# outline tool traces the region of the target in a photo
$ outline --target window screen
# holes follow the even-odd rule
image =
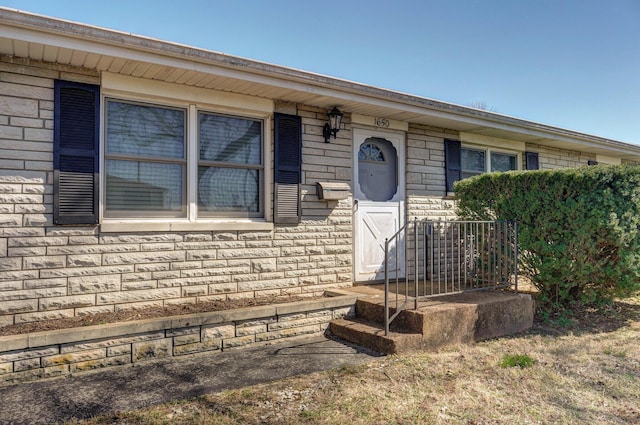
[[[261,193],[263,169],[262,156],[262,121],[200,112],[198,117],[199,127],[198,132],[199,152],[198,175],[198,209],[200,216],[258,216],[262,214]]]
[[[477,175],[482,174],[486,169],[486,152],[482,150],[463,148],[461,150],[462,178],[466,178]]]
[[[106,110],[106,145],[105,162],[106,174],[105,217],[130,217],[159,216],[178,217],[186,215],[186,205],[185,110],[118,101],[108,100]]]
[[[503,153],[491,152],[491,171],[508,171],[517,169],[517,155]]]

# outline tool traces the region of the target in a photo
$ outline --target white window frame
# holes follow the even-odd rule
[[[162,82],[153,81],[107,73],[103,73],[101,91],[100,169],[104,171],[100,173],[100,217],[101,231],[108,232],[143,231],[240,230],[272,230],[272,165],[271,161],[273,101]],[[105,159],[106,137],[106,99],[112,100],[147,104],[163,107],[186,109],[186,150],[187,154],[186,177],[186,217],[145,217],[109,218],[105,217],[106,187]],[[262,180],[260,187],[262,217],[198,217],[197,176],[199,155],[198,148],[198,115],[199,111],[262,121]]]

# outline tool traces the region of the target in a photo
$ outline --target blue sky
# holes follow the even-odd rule
[[[622,141],[640,144],[640,0],[333,0],[318,1],[292,0],[173,0],[112,0],[99,2],[83,0],[4,0],[3,6],[185,44],[463,105],[483,103],[495,112]]]

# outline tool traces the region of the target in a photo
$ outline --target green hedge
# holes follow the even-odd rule
[[[457,199],[458,214],[465,219],[514,219],[519,221],[520,273],[529,279],[540,292],[540,300],[545,308],[567,307],[574,302],[585,304],[609,303],[614,297],[628,295],[640,289],[640,166],[592,166],[573,169],[489,173],[457,182],[454,187]]]

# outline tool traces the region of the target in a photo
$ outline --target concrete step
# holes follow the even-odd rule
[[[368,298],[358,298],[356,301],[355,309],[357,317],[367,321],[380,324],[384,324],[384,299],[374,298],[366,297]]]
[[[385,336],[384,328],[379,324],[368,322],[357,318],[355,319],[339,319],[333,320],[330,324],[330,332],[337,337],[380,353],[393,354],[417,350],[422,348],[422,343],[423,339],[421,334],[413,333],[406,333],[390,332],[388,336]]]
[[[359,298],[356,302],[356,317],[368,322],[374,323],[383,326],[385,313],[384,306],[384,301],[379,299],[365,298]],[[392,331],[396,331],[402,333],[423,333],[424,324],[423,316],[421,313],[410,310],[403,310],[396,319],[392,322],[390,327]],[[412,309],[415,301],[411,300],[407,304],[405,308]],[[390,314],[393,315],[396,310],[390,307]]]
[[[403,310],[391,324],[391,333],[388,337],[384,336],[384,301],[378,297],[367,297],[358,299],[356,305],[356,321],[333,321],[330,330],[336,335],[351,342],[385,353],[393,353],[415,349],[434,350],[446,345],[462,343],[470,343],[524,331],[532,326],[534,310],[533,301],[530,295],[496,291],[486,291],[447,295],[420,302],[417,310]],[[413,307],[411,302],[408,307]]]
[[[423,334],[426,345],[433,346],[457,343],[470,343],[512,334],[524,331],[533,325],[534,305],[531,295],[497,291],[477,291],[443,296],[419,303],[418,310],[406,310],[400,313],[392,327],[394,329],[404,329]]]

